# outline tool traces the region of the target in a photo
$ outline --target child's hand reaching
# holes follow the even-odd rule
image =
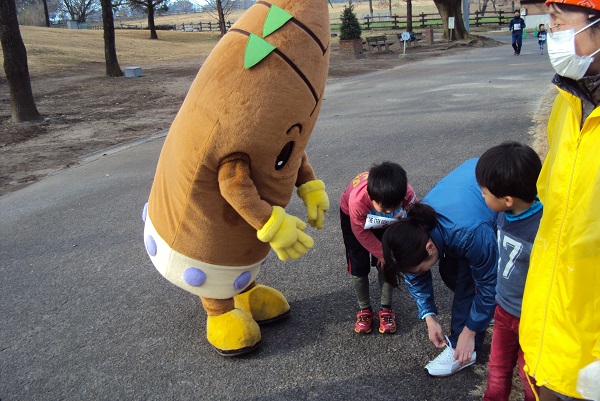
[[[475,335],[476,333],[465,326],[462,331],[458,338],[457,343],[454,354],[454,359],[458,361],[462,365],[466,364],[471,362],[474,350],[475,344]]]
[[[428,333],[430,341],[438,348],[442,348],[446,346],[446,342],[442,327],[437,321],[434,316],[435,315],[430,315],[425,318],[427,325],[428,329]]]

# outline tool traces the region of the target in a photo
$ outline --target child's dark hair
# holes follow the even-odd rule
[[[544,26],[546,25],[542,23],[538,25],[538,29],[540,29]]]
[[[435,228],[437,224],[437,215],[434,209],[429,205],[418,202],[410,207],[407,218],[403,218],[392,224],[387,228],[382,239],[382,246],[384,254],[385,264],[384,273],[387,282],[394,286],[398,287],[403,279],[403,274],[414,268],[427,259],[429,255],[426,249],[426,245],[430,237],[429,232]]]
[[[407,188],[407,175],[405,170],[399,164],[387,161],[378,165],[374,165],[369,171],[367,186],[367,192],[371,200],[379,203],[383,208],[394,208],[400,206],[406,194]]]
[[[477,164],[475,172],[477,181],[480,186],[488,189],[490,193],[497,197],[512,196],[528,202],[533,202],[537,194],[536,184],[542,165],[540,158],[532,148],[517,142],[510,141],[490,148],[482,155]]]

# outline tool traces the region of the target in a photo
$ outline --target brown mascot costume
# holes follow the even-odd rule
[[[274,0],[256,2],[232,27],[215,47],[198,73],[170,129],[162,149],[148,203],[144,209],[144,238],[146,249],[154,265],[163,276],[176,285],[200,297],[207,314],[207,339],[219,353],[227,356],[243,354],[257,348],[261,338],[258,324],[273,321],[289,314],[289,304],[278,290],[254,282],[260,267],[272,247],[281,260],[298,258],[314,245],[312,238],[305,233],[306,223],[284,211],[295,189],[307,208],[307,223],[321,229],[329,203],[324,183],[316,178],[305,151],[322,104],[329,62],[329,15],[326,0]]]

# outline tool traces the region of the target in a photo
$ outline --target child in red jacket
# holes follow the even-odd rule
[[[366,334],[371,332],[374,315],[370,300],[368,276],[372,265],[377,267],[380,292],[379,329],[380,333],[392,333],[396,332],[395,314],[392,308],[392,297],[393,287],[385,281],[383,270],[385,264],[381,242],[385,228],[399,218],[404,217],[409,206],[418,201],[414,192],[407,182],[406,172],[400,165],[390,162],[384,162],[372,167],[369,172],[364,172],[356,176],[350,183],[342,195],[340,201],[340,218],[348,268],[358,300],[359,308],[355,324],[355,332]]]

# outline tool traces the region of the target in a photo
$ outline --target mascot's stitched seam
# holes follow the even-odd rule
[[[283,60],[287,62],[290,66],[300,77],[306,84],[311,92],[313,96],[316,103],[318,103],[319,99],[319,97],[316,92],[312,85],[308,79],[296,65],[283,53],[278,49],[275,49],[273,52],[280,56]]]
[[[195,185],[196,179],[190,181],[188,184],[188,188],[186,192],[185,203],[188,207],[183,210],[182,214],[186,216],[189,206],[193,203],[189,201],[191,197],[192,192]],[[181,231],[180,232],[181,227],[186,220],[181,218],[178,225],[174,232],[173,239],[169,245],[172,249]],[[196,176],[201,169],[202,162],[199,158],[195,167]],[[210,131],[211,133],[208,138],[212,137],[216,127],[219,123],[219,119],[218,118]],[[207,141],[204,143],[207,144],[211,142]]]
[[[327,49],[320,40],[312,30],[311,30],[305,25],[294,17],[290,20],[290,21],[297,25],[297,26],[303,30],[317,43],[321,50],[323,54],[324,55],[327,50],[328,46]],[[264,5],[265,6],[269,8],[272,6],[270,3],[263,1],[257,1],[256,4]]]
[[[309,89],[314,98],[315,102],[318,104],[319,99],[320,99],[312,85],[308,79],[296,65],[286,55],[276,48],[272,52],[276,54],[286,62],[298,75],[305,83]],[[233,28],[228,32],[236,32],[250,37],[251,33],[237,28]]]

